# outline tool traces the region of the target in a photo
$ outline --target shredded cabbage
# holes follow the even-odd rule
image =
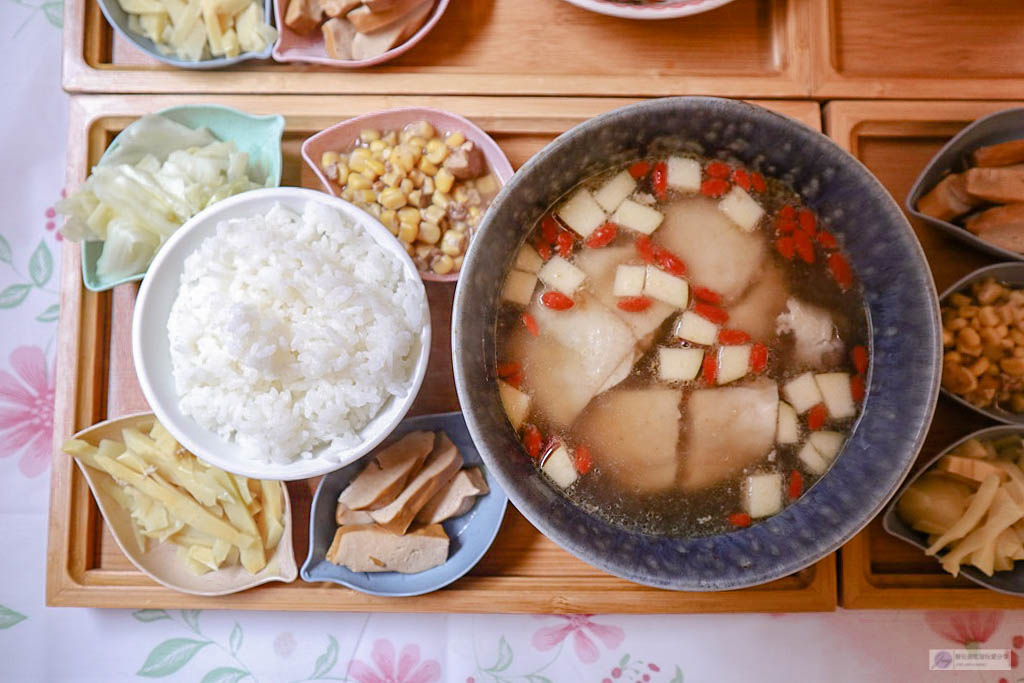
[[[148,115],[126,129],[117,146],[92,173],[78,191],[58,203],[57,210],[68,217],[61,233],[70,241],[105,241],[96,272],[103,279],[119,279],[144,272],[159,248],[185,221],[206,207],[229,196],[261,187],[249,174],[249,157],[230,141],[219,141],[205,129],[194,130],[158,115]]]

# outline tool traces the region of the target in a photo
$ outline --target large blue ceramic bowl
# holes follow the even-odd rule
[[[524,165],[496,197],[466,257],[456,293],[453,326],[454,371],[462,409],[479,452],[515,506],[543,533],[580,559],[624,579],[664,588],[699,591],[735,589],[767,582],[799,571],[840,547],[879,513],[904,479],[919,450],[934,411],[940,380],[940,322],[935,288],[921,248],[895,201],[865,168],[826,137],[797,122],[741,101],[687,96],[648,101],[608,112],[564,133]],[[495,374],[495,326],[499,285],[520,241],[545,209],[583,178],[638,157],[658,156],[682,150],[735,161],[789,182],[839,238],[863,286],[869,311],[873,357],[864,409],[847,444],[828,473],[799,500],[774,517],[741,530],[710,537],[684,538],[648,535],[620,528],[581,510],[544,481],[524,453],[500,405]]]

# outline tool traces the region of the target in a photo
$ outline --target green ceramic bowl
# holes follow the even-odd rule
[[[266,178],[266,187],[278,187],[281,181],[282,167],[281,141],[284,128],[284,119],[281,115],[254,116],[230,107],[219,105],[182,105],[160,110],[158,114],[193,129],[205,127],[221,141],[234,141],[240,151],[248,153],[250,160],[250,172],[257,177],[261,175]],[[97,262],[103,249],[103,241],[88,241],[81,244],[83,281],[87,289],[94,291],[105,291],[123,283],[141,280],[146,272],[123,278],[107,280],[100,277],[97,271]],[[103,165],[118,147],[123,131],[111,143],[98,164]]]

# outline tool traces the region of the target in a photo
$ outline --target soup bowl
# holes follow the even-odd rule
[[[740,101],[699,97],[650,100],[608,112],[565,132],[526,163],[496,197],[467,255],[455,297],[452,344],[456,385],[466,421],[481,456],[514,505],[543,533],[572,554],[598,568],[631,581],[670,589],[700,591],[735,589],[760,584],[797,572],[837,549],[879,513],[907,475],[930,423],[939,390],[941,339],[936,290],[922,250],[898,205],[866,168],[824,136],[795,121]],[[585,178],[628,161],[684,151],[736,162],[789,183],[839,240],[863,288],[873,357],[862,411],[843,450],[829,470],[812,488],[778,514],[743,529],[711,536],[655,536],[617,526],[575,505],[543,478],[521,446],[503,410],[497,390],[495,329],[500,285],[521,241],[549,206]]]

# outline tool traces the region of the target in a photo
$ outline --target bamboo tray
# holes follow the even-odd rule
[[[226,70],[203,72],[176,69],[157,63],[115,33],[103,18],[96,0],[65,2],[63,62],[63,86],[67,91],[106,93],[446,94],[501,95],[654,96],[690,93],[744,97],[806,97],[810,92],[809,0],[740,0],[711,12],[683,19],[653,22],[621,20],[592,13],[558,0],[456,0],[430,34],[410,52],[383,66],[353,71],[308,65],[253,62]]]
[[[888,98],[999,99],[1024,98],[1024,47],[1020,28],[1024,23],[1024,4],[1018,0],[988,0],[982,3],[959,0],[812,0],[814,93],[817,98]]]
[[[832,103],[826,106],[826,131],[836,142],[864,162],[902,205],[912,184],[927,162],[951,136],[979,116],[1024,103],[1004,102],[874,102],[852,101]],[[1024,608],[1024,598],[1014,598],[981,588],[963,578],[955,579],[941,570],[934,559],[925,557],[921,551],[885,533],[878,518],[840,550],[841,578],[840,604],[847,608]],[[939,293],[976,268],[996,261],[914,218],[910,220],[927,255]],[[993,422],[942,396],[918,462],[922,464],[958,438]]]
[[[725,593],[680,593],[638,586],[602,573],[577,560],[540,534],[510,506],[496,543],[469,576],[436,593],[414,598],[384,599],[325,584],[270,584],[224,598],[202,598],[175,593],[149,581],[129,564],[110,537],[80,473],[58,447],[69,434],[96,421],[146,408],[132,366],[129,335],[136,285],[124,285],[101,295],[82,288],[77,248],[64,249],[55,431],[47,570],[47,604],[60,606],[237,608],[279,610],[485,612],[759,612],[831,610],[836,607],[836,569],[833,555],[797,574],[757,588]],[[497,139],[516,167],[560,131],[596,114],[628,102],[620,99],[418,97],[415,103],[443,108],[471,117]],[[298,147],[304,138],[339,120],[374,109],[411,103],[413,98],[248,96],[222,97],[215,101],[255,113],[280,113],[286,116],[284,184],[317,187],[311,171],[301,166]],[[139,115],[174,104],[214,101],[209,97],[81,96],[71,101],[68,182],[73,186],[80,182],[114,135]],[[424,386],[410,414],[445,411],[458,408],[452,375],[448,334],[454,284],[427,283],[434,329],[431,360]],[[289,484],[294,518],[294,544],[298,559],[306,556],[309,506],[316,480]],[[813,102],[762,102],[819,129],[821,112]]]

